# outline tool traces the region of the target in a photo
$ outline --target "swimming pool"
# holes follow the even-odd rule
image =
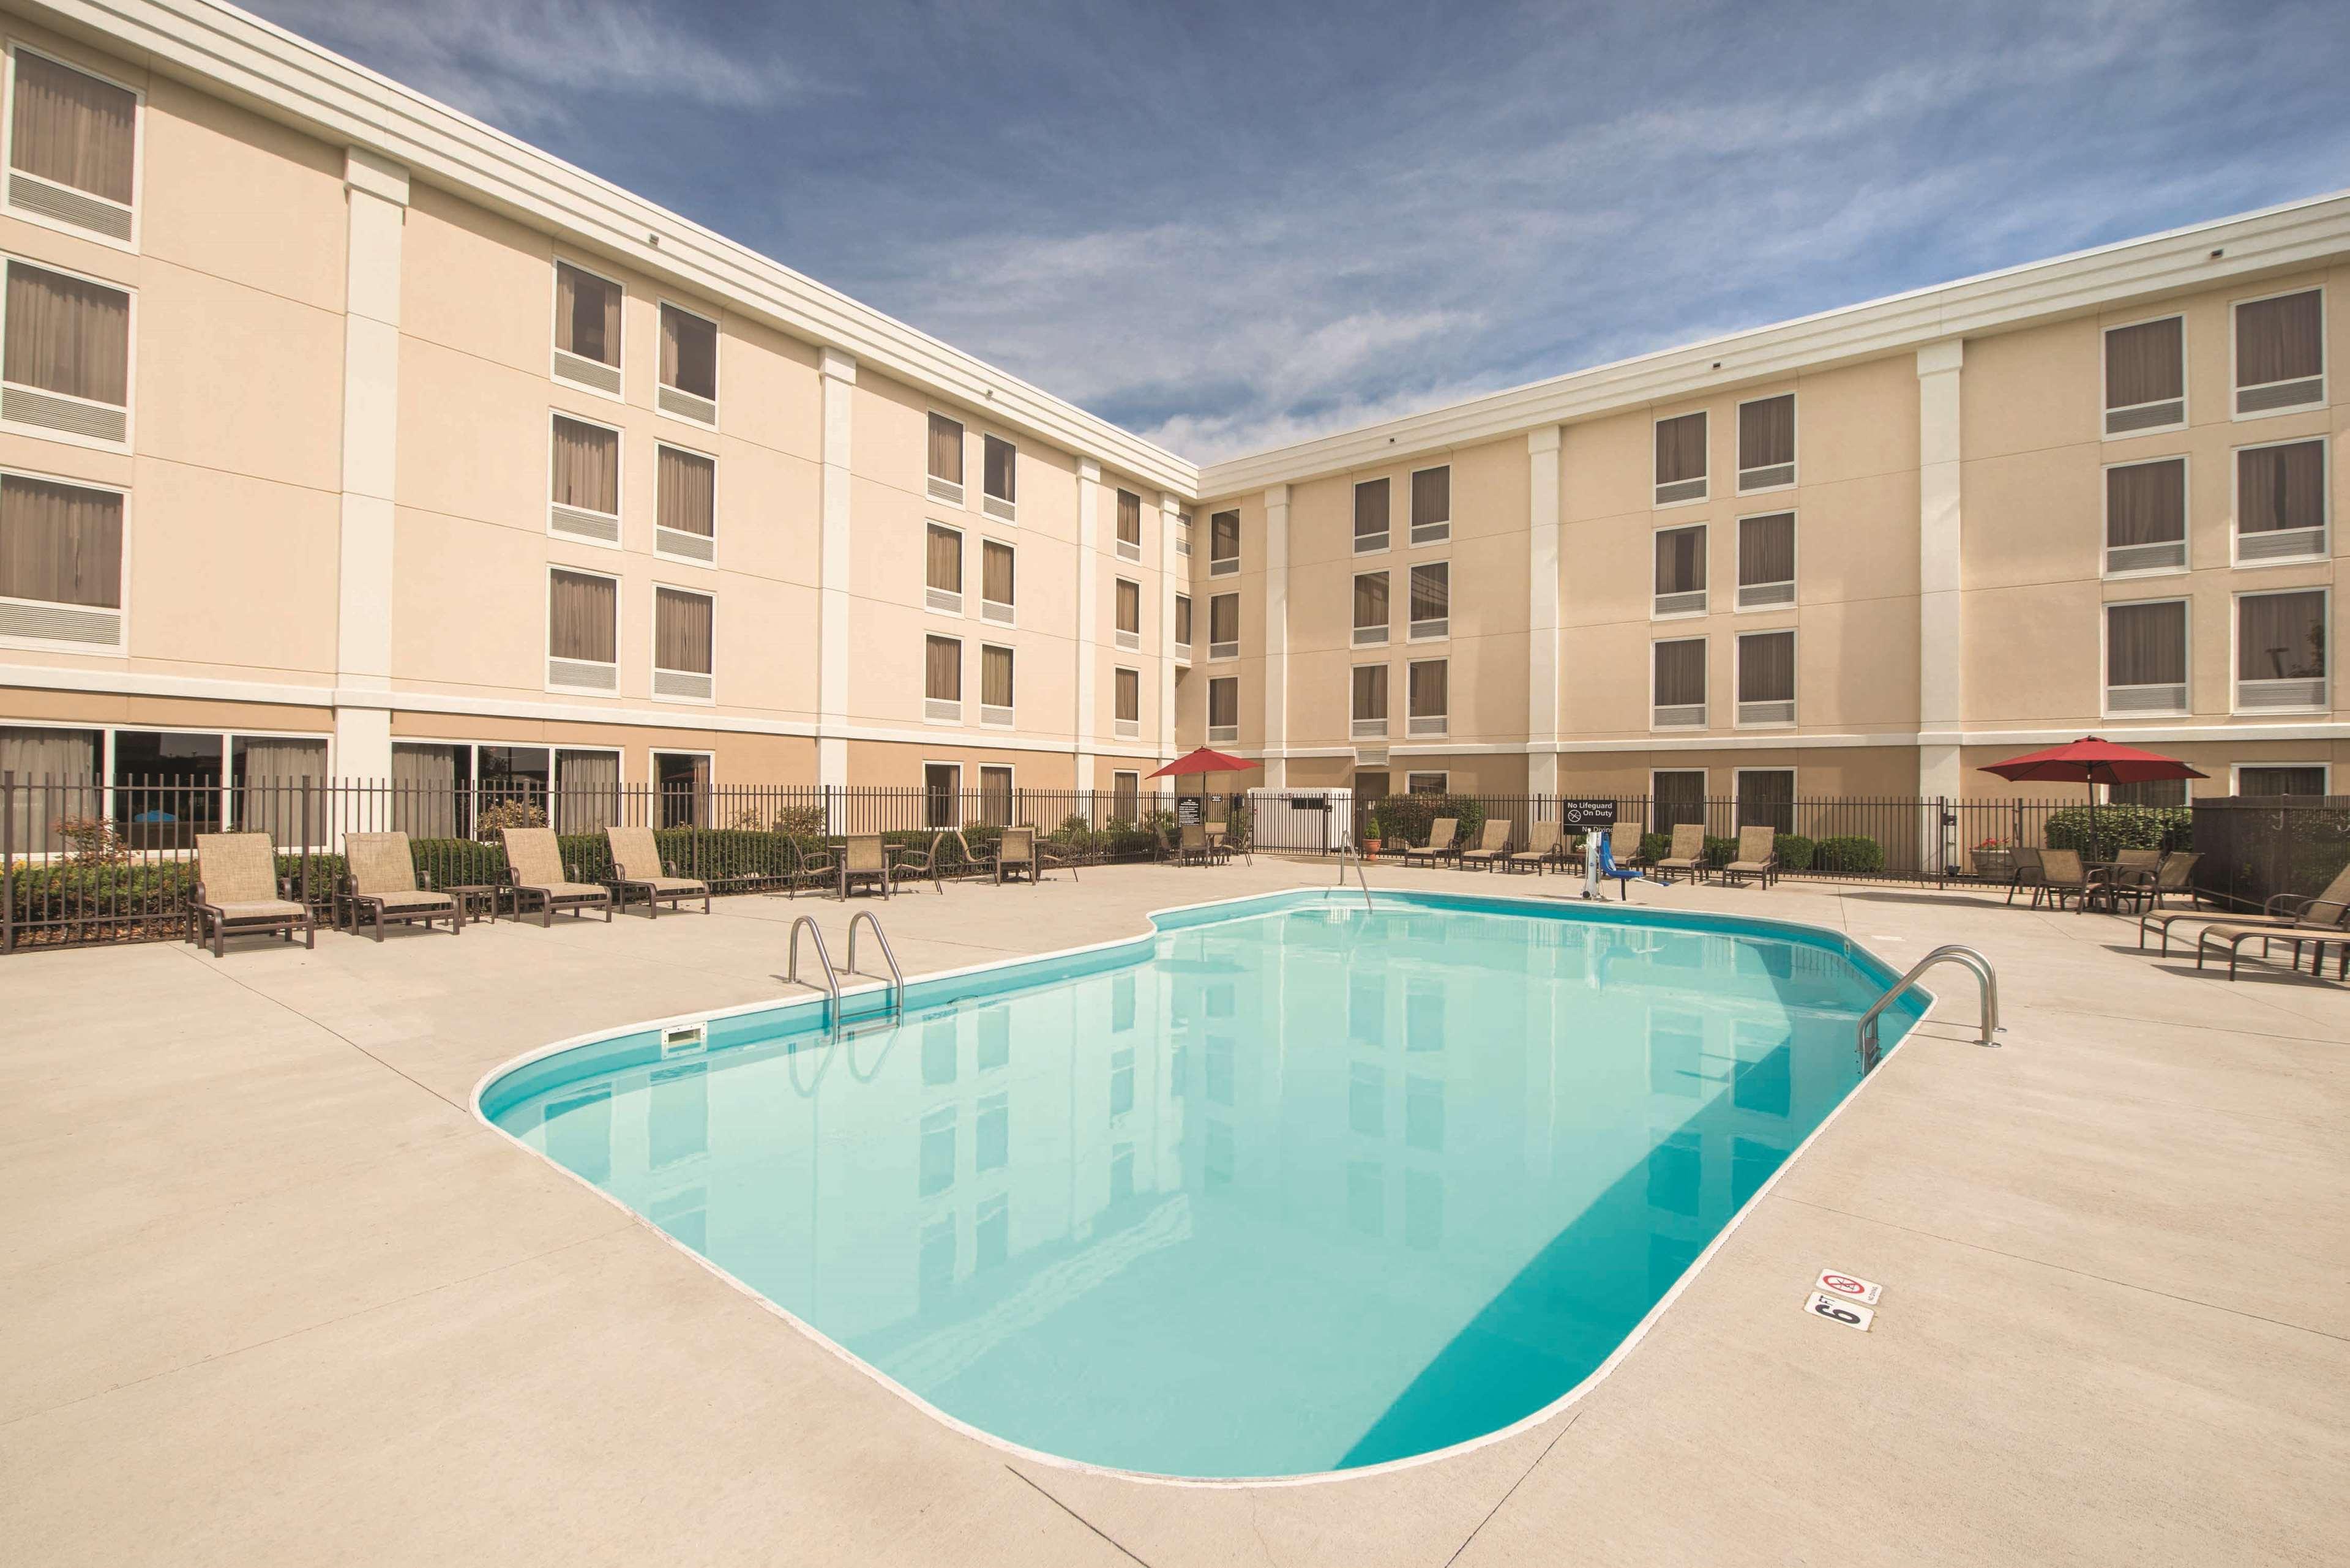
[[[1150,938],[916,982],[902,1018],[823,1030],[816,1007],[793,1003],[712,1017],[702,1043],[643,1028],[541,1056],[484,1080],[481,1112],[941,1413],[1019,1448],[1097,1466],[1195,1479],[1285,1476],[1378,1465],[1480,1438],[1544,1409],[1597,1371],[1787,1156],[1859,1081],[1854,1024],[1895,976],[1834,932],[1772,922],[1528,900],[1380,893],[1377,912],[1320,889],[1161,913]],[[1889,1043],[1923,1010],[1914,996],[1887,1013]]]

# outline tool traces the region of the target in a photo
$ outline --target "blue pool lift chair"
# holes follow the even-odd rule
[[[1638,858],[1639,852],[1636,836],[1629,858],[1619,857],[1615,851],[1616,828],[1612,828],[1601,840],[1601,875],[1618,880],[1620,901],[1628,901],[1628,882],[1633,879],[1643,879],[1643,873],[1632,867],[1630,861]]]

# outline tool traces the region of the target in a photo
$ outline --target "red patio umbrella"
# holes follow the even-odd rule
[[[1260,763],[1202,746],[1153,772],[1149,777],[1175,776],[1195,773],[1202,775],[1204,794],[1204,776],[1212,772],[1237,772],[1262,767]]]
[[[2178,759],[2103,740],[2095,736],[2086,736],[2069,743],[1990,764],[1980,769],[2015,782],[2081,782],[2090,786],[2089,805],[2093,821],[2096,803],[2095,786],[2180,779],[2198,779],[2209,776]]]

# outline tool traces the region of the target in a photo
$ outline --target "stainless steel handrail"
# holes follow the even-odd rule
[[[1882,1060],[1878,1021],[1881,1014],[1929,969],[1940,962],[1956,962],[1978,978],[1981,1008],[1981,1033],[1975,1044],[1994,1048],[2001,1044],[1996,1037],[2001,1032],[1997,981],[1994,968],[1987,958],[1975,949],[1959,944],[1946,944],[1932,950],[1910,968],[1866,1013],[1857,1026],[1856,1045],[1864,1076]]]
[[[891,1011],[902,1014],[904,1005],[905,983],[902,971],[876,914],[868,909],[858,912],[852,919],[848,927],[847,966],[844,972],[854,974],[860,973],[857,959],[858,934],[860,924],[869,924],[882,950],[893,984]]]
[[[821,929],[812,916],[800,916],[793,922],[790,934],[789,957],[786,978],[787,983],[804,984],[799,976],[799,941],[803,927],[812,933],[816,955],[824,968],[824,988],[828,995],[827,1026],[839,1018],[840,991],[837,974],[831,962]]]
[[[1338,884],[1343,888],[1347,858],[1352,857],[1365,899],[1367,911],[1375,913],[1375,907],[1367,882],[1360,850],[1350,835],[1342,840],[1340,848],[1341,867]]]

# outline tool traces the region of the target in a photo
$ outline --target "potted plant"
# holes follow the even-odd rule
[[[1375,805],[1366,815],[1363,826],[1361,849],[1366,856],[1375,856],[1380,851],[1383,840],[1378,810]]]
[[[2009,880],[2014,876],[2014,861],[2011,846],[2005,840],[1994,837],[1986,839],[1972,848],[1970,857],[1973,872],[1977,877],[1993,880]]]

